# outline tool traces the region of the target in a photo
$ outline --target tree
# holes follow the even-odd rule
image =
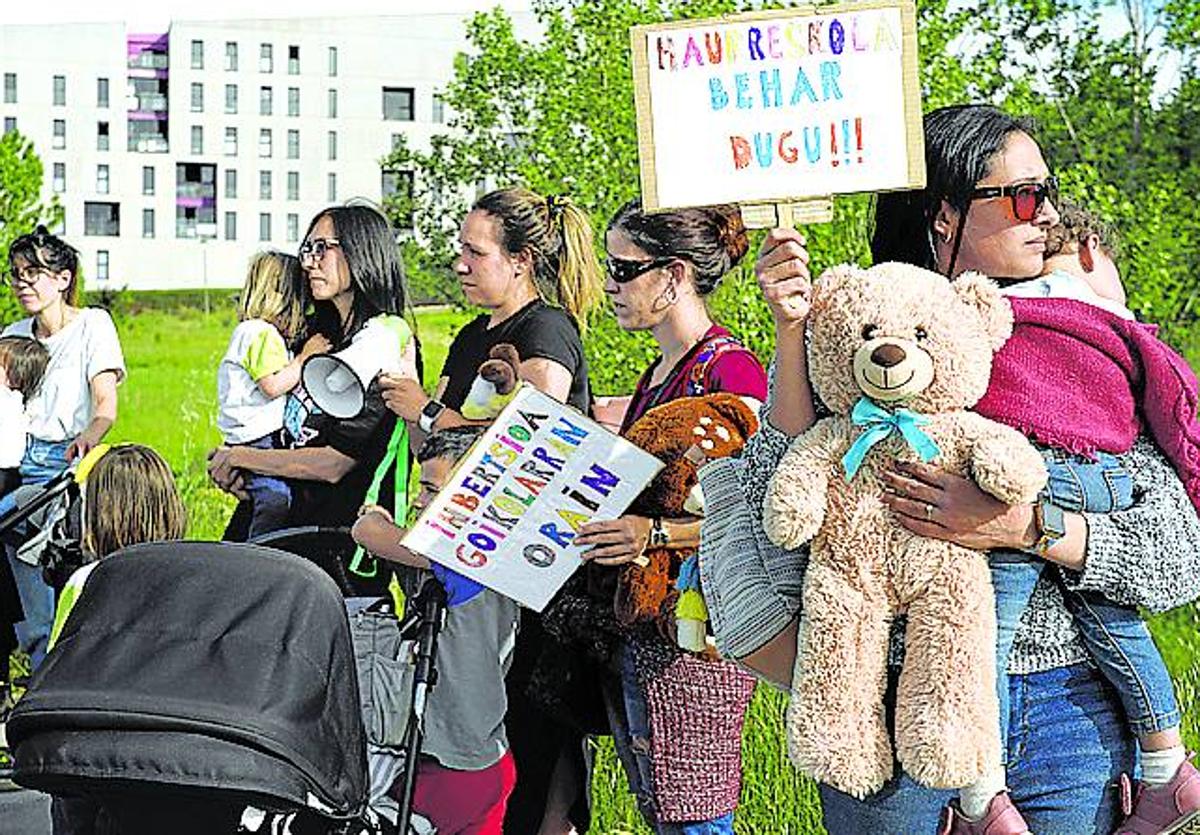
[[[7,272],[9,246],[17,237],[32,231],[39,222],[53,228],[62,222],[63,210],[56,197],[48,203],[42,203],[43,166],[30,141],[14,130],[0,136],[0,261]],[[18,309],[11,293],[0,293],[0,322],[9,322],[18,316]]]

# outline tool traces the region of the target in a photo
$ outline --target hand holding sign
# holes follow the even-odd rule
[[[771,230],[763,242],[754,269],[761,291],[771,310],[777,329],[782,330],[792,326],[803,327],[809,313],[811,300],[811,278],[808,265],[809,259],[804,236],[798,230],[777,228]]]

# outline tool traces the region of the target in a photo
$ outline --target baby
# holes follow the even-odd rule
[[[24,410],[26,401],[37,389],[45,373],[49,360],[49,354],[45,346],[36,340],[24,337],[0,337],[0,496],[7,494],[20,484],[19,468],[25,452],[26,444],[27,422]]]

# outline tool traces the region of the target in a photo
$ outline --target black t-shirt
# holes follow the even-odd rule
[[[481,364],[487,360],[489,351],[497,344],[510,343],[516,348],[522,361],[539,358],[551,360],[563,366],[573,376],[567,403],[587,414],[590,403],[586,361],[578,328],[568,313],[536,299],[495,327],[488,328],[489,314],[481,315],[463,327],[451,344],[440,376],[449,378],[441,401],[451,409],[460,410]]]

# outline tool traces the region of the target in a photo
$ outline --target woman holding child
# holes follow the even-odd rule
[[[1144,436],[1113,455],[1117,468],[1133,481],[1128,499],[1097,507],[1088,502],[1064,511],[1053,491],[1034,505],[1004,506],[968,481],[922,464],[895,464],[886,500],[901,524],[912,532],[991,552],[993,575],[1002,598],[1005,572],[1030,560],[1008,556],[1031,551],[1036,562],[1032,592],[1021,600],[1008,660],[1006,768],[965,789],[951,805],[949,792],[927,789],[901,774],[879,792],[861,801],[822,785],[824,824],[833,835],[864,832],[1019,833],[1150,833],[1178,823],[1200,807],[1200,779],[1178,745],[1178,716],[1165,711],[1154,725],[1130,725],[1132,700],[1090,634],[1088,616],[1107,627],[1112,616],[1131,629],[1137,606],[1159,611],[1186,603],[1200,594],[1200,520],[1175,470],[1154,441]],[[802,236],[793,230],[774,230],[765,243],[755,270],[776,320],[777,344],[773,383],[764,422],[739,461],[717,463],[706,470],[702,481],[709,506],[701,552],[701,572],[719,647],[779,683],[791,681],[804,557],[772,547],[761,528],[762,499],[772,473],[793,438],[816,420],[802,336],[808,311],[808,266]],[[1048,231],[1058,222],[1053,180],[1027,126],[988,106],[962,106],[935,110],[924,120],[928,186],[922,191],[880,196],[872,248],[875,261],[905,261],[953,276],[970,269],[1019,287],[1043,274]],[[1122,772],[1132,772],[1140,744],[1144,782],[1136,794],[1111,790]],[[1006,382],[995,373],[989,398]],[[1077,474],[1088,462],[1068,462]],[[1174,701],[1158,692],[1159,704]]]

